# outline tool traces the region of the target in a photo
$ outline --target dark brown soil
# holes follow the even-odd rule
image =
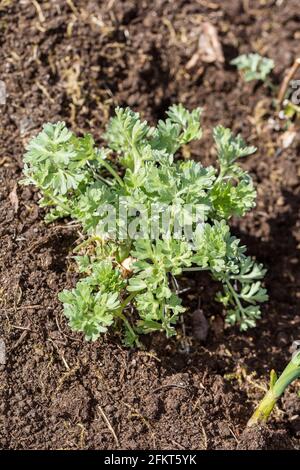
[[[292,341],[300,337],[300,212],[300,147],[299,130],[292,144],[284,150],[282,142],[283,124],[271,102],[277,92],[255,81],[247,85],[228,62],[238,54],[255,51],[273,58],[276,64],[272,78],[274,85],[279,86],[285,72],[299,52],[299,0],[228,0],[76,1],[24,1],[2,0],[0,4],[0,79],[5,82],[8,94],[6,105],[0,105],[0,245],[1,261],[0,284],[0,336],[6,341],[7,363],[0,366],[0,448],[21,449],[257,449],[300,448],[300,414],[299,383],[292,386],[279,404],[268,427],[244,431],[247,420],[266,386],[270,369],[282,370],[290,355],[289,348]],[[267,284],[270,298],[258,327],[243,335],[236,329],[224,329],[222,311],[214,300],[215,285],[204,276],[182,280],[190,289],[183,299],[190,310],[185,319],[189,352],[179,327],[179,339],[168,341],[158,334],[146,339],[146,351],[124,350],[118,337],[111,336],[92,344],[70,331],[57,298],[57,292],[74,281],[74,275],[69,268],[68,257],[78,238],[78,233],[64,222],[46,226],[37,204],[39,196],[34,189],[16,186],[21,175],[23,146],[45,121],[65,120],[76,132],[90,131],[98,141],[115,105],[129,105],[154,123],[172,102],[181,102],[188,107],[203,106],[204,139],[184,151],[206,163],[215,159],[210,130],[217,122],[229,126],[259,148],[257,154],[244,163],[254,176],[258,191],[258,207],[243,220],[234,222],[235,231],[249,247],[249,252],[268,266]],[[217,27],[226,63],[189,62],[196,52],[201,25],[207,20]],[[200,307],[211,324],[206,344],[198,343],[193,334],[192,312],[197,308],[200,297]],[[104,414],[114,430],[115,438],[105,421]]]

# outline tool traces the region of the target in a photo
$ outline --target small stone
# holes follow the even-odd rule
[[[285,202],[283,196],[280,196],[277,200],[276,204],[281,207],[284,206]]]
[[[207,320],[202,310],[198,309],[193,312],[192,320],[193,322],[193,334],[196,339],[200,341],[205,341],[207,337],[209,329],[208,321]]]

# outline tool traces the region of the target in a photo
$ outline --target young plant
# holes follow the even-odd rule
[[[295,351],[291,360],[286,367],[278,379],[276,373],[273,369],[270,375],[270,384],[269,389],[259,404],[252,416],[248,422],[247,426],[252,426],[257,424],[262,423],[267,421],[277,401],[281,396],[289,385],[300,376],[300,350],[298,349],[300,345],[300,341],[296,341],[294,346],[296,350]]]
[[[252,53],[248,54],[244,54],[237,57],[230,62],[233,65],[237,66],[238,70],[242,70],[243,77],[246,82],[254,80],[258,80],[265,81],[267,77],[271,71],[274,67],[274,61],[271,59],[263,57],[256,53]]]
[[[168,337],[176,334],[175,324],[185,310],[177,294],[176,277],[187,271],[206,271],[224,288],[217,298],[227,309],[227,322],[232,325],[238,324],[241,330],[253,327],[260,316],[259,303],[267,299],[266,290],[260,285],[266,270],[244,253],[246,249],[230,232],[229,221],[232,216],[241,217],[255,205],[256,194],[251,177],[237,165],[237,159],[253,153],[257,149],[246,146],[241,136],[234,137],[228,128],[217,126],[213,133],[218,155],[219,169],[202,166],[200,162],[182,160],[176,156],[180,146],[201,137],[200,109],[189,112],[180,105],[174,105],[169,108],[166,121],[160,121],[155,129],[139,119],[139,114],[128,109],[117,108],[115,117],[111,119],[105,137],[109,146],[98,149],[90,134],[78,138],[61,122],[44,125],[42,132],[29,143],[24,159],[24,184],[34,184],[43,193],[39,204],[50,209],[46,216],[47,223],[67,216],[80,223],[86,238],[76,249],[75,259],[81,278],[74,289],[61,292],[59,296],[72,329],[84,332],[86,339],[95,340],[110,327],[123,325],[126,345],[139,344],[139,335],[156,331],[165,331]]]
[[[286,121],[286,127],[288,128],[294,123],[298,123],[300,119],[300,106],[295,104],[291,101],[287,99],[283,103],[283,108],[279,115],[281,119],[285,119]]]

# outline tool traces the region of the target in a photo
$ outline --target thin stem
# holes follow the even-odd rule
[[[101,181],[105,184],[110,187],[113,185],[113,182],[110,180],[105,179],[103,176],[97,174],[96,176],[95,174],[95,178],[99,180],[100,181]]]
[[[117,311],[116,314],[126,325],[129,330],[134,337],[136,336],[136,334],[130,324],[129,321],[128,321],[123,313],[119,311]]]
[[[229,281],[227,280],[225,280],[225,282],[228,288],[233,296],[235,301],[241,312],[243,315],[244,309],[242,305],[236,292]]]
[[[106,160],[102,159],[101,160],[101,164],[105,167],[118,182],[121,185],[119,186],[124,186],[123,180],[122,180],[118,174],[114,169]]]
[[[97,181],[101,181],[102,182],[108,186],[111,187],[113,185],[113,181],[106,179],[101,175],[97,173],[97,172],[93,166],[88,162],[88,166],[92,172],[94,177]]]
[[[214,183],[214,186],[217,182],[218,183],[224,179],[224,175],[227,173],[224,172],[222,167],[220,167],[220,170],[218,175]]]
[[[67,213],[70,213],[70,208],[69,208],[62,203],[53,195],[52,194],[50,195],[45,192],[45,195],[51,199],[53,203],[54,203],[62,209]]]
[[[98,242],[102,243],[104,241],[99,237],[94,235],[89,237],[82,242],[73,249],[73,252],[76,253],[78,252],[87,245],[92,243],[94,242]]]
[[[117,315],[125,324],[134,339],[135,342],[138,347],[142,346],[141,345],[140,340],[139,342],[138,337],[134,330],[127,319],[126,318],[121,312],[118,312]]]
[[[207,270],[207,268],[195,267],[191,267],[189,268],[183,268],[182,271],[185,272],[190,272],[203,271]]]
[[[139,346],[140,346],[140,341],[139,343],[137,335],[135,332],[130,323],[127,319],[123,313],[123,310],[131,301],[137,294],[136,292],[132,293],[122,302],[122,303],[119,308],[116,312],[116,315],[124,322],[131,334],[135,339],[136,345]]]
[[[131,293],[122,303],[120,307],[120,310],[123,310],[131,301],[137,294],[137,292],[133,292],[135,293]]]

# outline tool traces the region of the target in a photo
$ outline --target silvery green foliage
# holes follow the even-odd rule
[[[84,332],[86,339],[95,340],[110,327],[123,325],[126,345],[138,344],[139,335],[155,331],[165,331],[168,337],[174,335],[177,319],[185,310],[174,288],[174,278],[189,270],[206,270],[224,288],[217,298],[227,308],[227,320],[230,325],[238,324],[242,330],[252,327],[260,316],[259,304],[267,299],[266,290],[260,285],[266,271],[248,256],[237,238],[231,235],[228,223],[232,216],[242,216],[255,205],[256,194],[250,175],[237,165],[237,159],[252,154],[256,148],[247,147],[240,136],[234,137],[229,129],[219,126],[213,132],[218,155],[219,170],[211,166],[205,168],[198,162],[175,159],[175,154],[182,145],[201,137],[200,109],[189,112],[180,105],[174,105],[167,111],[167,119],[159,122],[156,128],[151,127],[130,109],[117,108],[115,117],[111,119],[105,136],[109,146],[98,150],[91,136],[77,137],[61,122],[44,125],[43,130],[29,143],[24,159],[24,184],[34,184],[42,193],[41,206],[50,208],[45,219],[50,222],[60,217],[69,216],[81,224],[87,238],[78,249],[80,255],[75,257],[81,278],[74,289],[63,291],[59,296],[72,329]],[[143,238],[118,240],[99,231],[103,216],[100,208],[106,204],[118,209],[120,200],[124,200],[128,214],[140,204],[145,208],[147,224],[153,222],[151,207],[198,205],[202,207],[204,223],[196,227],[193,242],[184,238],[180,239],[161,233],[155,239]],[[171,225],[175,223],[176,211],[171,214]]]
[[[233,65],[237,66],[237,68],[243,72],[243,76],[246,81],[258,80],[265,81],[267,77],[271,71],[274,67],[274,61],[271,59],[262,56],[256,53],[251,53],[249,54],[244,54],[237,57],[229,63]]]

